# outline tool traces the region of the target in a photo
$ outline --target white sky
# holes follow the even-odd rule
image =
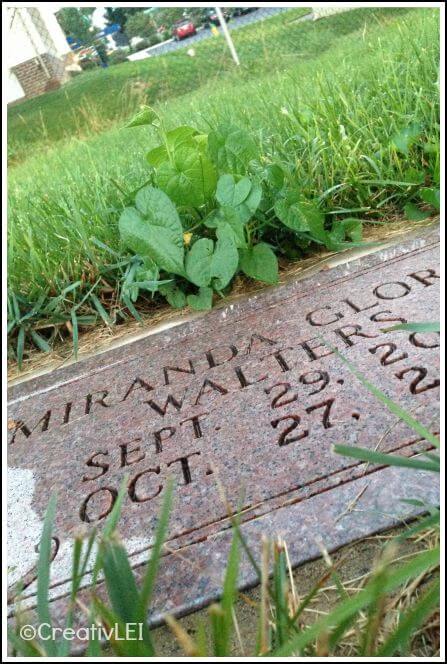
[[[103,28],[105,24],[104,16],[105,10],[103,7],[100,7],[95,9],[92,16],[92,24],[99,28]]]

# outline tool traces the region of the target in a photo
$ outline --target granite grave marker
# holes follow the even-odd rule
[[[165,611],[187,612],[218,596],[231,536],[231,524],[221,490],[234,511],[240,505],[242,530],[255,551],[259,551],[261,534],[286,539],[293,565],[318,555],[320,541],[329,549],[390,526],[405,513],[410,516],[418,509],[401,503],[400,498],[415,498],[430,503],[437,502],[438,488],[429,473],[383,468],[333,454],[331,444],[342,443],[410,456],[430,447],[394,416],[362,386],[332,350],[337,347],[363,374],[432,430],[438,432],[439,384],[439,334],[382,332],[397,322],[438,320],[439,240],[432,232],[409,243],[381,251],[217,309],[202,317],[12,387],[9,392],[8,455],[11,608],[14,612],[14,584],[23,579],[25,604],[33,608],[36,602],[35,564],[44,513],[51,493],[57,492],[58,505],[54,531],[51,592],[57,615],[62,615],[69,588],[72,538],[78,531],[101,526],[112,508],[124,476],[129,479],[119,529],[138,575],[147,557],[168,478],[173,476],[176,486],[169,536],[157,584],[152,617],[155,623]],[[255,583],[255,574],[246,560],[242,562],[240,587]]]

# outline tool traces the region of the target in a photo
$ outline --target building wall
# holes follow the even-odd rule
[[[7,48],[8,80],[8,103],[27,98],[33,97],[60,86],[67,76],[65,69],[65,59],[70,50],[64,34],[56,19],[52,10],[48,7],[32,8],[8,8],[9,31]]]
[[[8,104],[17,100],[22,99],[25,95],[23,88],[17,78],[13,71],[10,70],[8,73],[7,94],[7,102]]]
[[[61,61],[54,56],[48,53],[44,53],[39,58],[33,58],[17,65],[11,68],[11,72],[16,78],[23,91],[22,98],[32,98],[50,90],[59,88],[63,79],[61,75]]]

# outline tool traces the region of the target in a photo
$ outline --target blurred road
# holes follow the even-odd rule
[[[181,41],[177,41],[171,39],[151,47],[135,53],[128,57],[128,60],[137,60],[155,56],[180,49],[192,47],[196,43],[205,39],[212,37],[211,29],[198,27],[198,31],[196,35],[185,39]],[[288,10],[290,7],[271,7],[267,8],[261,8],[244,16],[233,18],[227,23],[230,31],[238,28],[242,26],[261,21],[274,15]]]

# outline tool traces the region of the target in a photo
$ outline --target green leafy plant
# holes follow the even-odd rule
[[[151,289],[134,285],[147,279],[133,265],[127,273],[131,250],[120,244],[118,220],[124,207],[135,207],[135,195],[144,183],[160,189],[155,170],[143,154],[156,146],[165,154],[164,139],[156,126],[117,131],[143,104],[155,104],[162,115],[165,135],[187,125],[193,129],[196,143],[208,143],[203,153],[213,165],[217,183],[222,175],[232,175],[236,182],[247,176],[262,188],[262,199],[249,221],[242,224],[234,210],[218,203],[215,194],[196,210],[174,202],[184,230],[194,233],[184,244],[186,253],[195,241],[205,236],[216,242],[216,217],[233,228],[238,253],[261,242],[269,246],[280,261],[296,260],[325,245],[331,252],[361,243],[359,232],[366,223],[387,224],[401,215],[406,205],[420,218],[437,211],[422,190],[439,190],[439,13],[437,9],[361,8],[328,17],[318,22],[294,20],[309,10],[296,8],[238,29],[236,44],[242,66],[235,69],[231,56],[211,38],[197,44],[195,58],[176,52],[90,72],[45,95],[11,105],[8,111],[8,152],[12,160],[8,184],[8,287],[19,303],[20,317],[35,312],[19,325],[11,321],[8,356],[16,360],[22,337],[24,361],[40,346],[30,333],[33,329],[49,347],[72,336],[71,311],[92,287],[92,293],[75,312],[78,334],[96,324],[114,325],[130,317],[148,316],[166,298],[186,307],[188,297],[200,294],[187,278],[173,275],[173,283]],[[323,216],[326,239],[289,227],[276,215],[275,206],[290,193]],[[46,308],[67,288],[82,282],[47,315]],[[94,237],[118,254],[112,262],[107,248],[95,246]],[[190,152],[191,130],[186,129],[186,147]],[[169,136],[178,146],[182,131]],[[352,218],[356,227],[355,240],[349,233]],[[147,122],[148,112],[143,109],[139,124]],[[313,228],[320,228],[315,214]],[[230,291],[233,279],[222,293]]]
[[[411,151],[420,155],[420,161],[423,166],[420,170],[413,168],[407,169],[405,176],[409,186],[409,200],[404,206],[404,212],[409,221],[421,221],[439,212],[440,208],[440,196],[439,145],[434,141],[426,138],[423,125],[418,123],[412,123],[402,129],[392,137],[391,144],[393,149],[408,158]],[[434,156],[435,160],[431,173],[426,166],[428,156]]]
[[[252,278],[271,285],[278,282],[277,246],[262,240],[264,227],[288,235],[303,247],[315,242],[335,251],[350,242],[362,243],[362,221],[354,218],[336,220],[327,228],[324,211],[316,200],[307,200],[290,173],[276,163],[263,168],[258,147],[250,132],[231,124],[219,125],[208,134],[201,133],[193,127],[183,125],[166,131],[162,117],[147,105],[128,123],[127,127],[151,126],[156,132],[161,143],[147,153],[146,158],[150,168],[151,184],[143,187],[136,193],[135,206],[124,209],[119,221],[119,229],[122,242],[144,261],[151,261],[156,279],[160,269],[173,283],[158,290],[174,306],[188,306],[202,311],[211,308],[214,292],[222,294],[239,271]],[[191,293],[191,284],[200,290]]]

